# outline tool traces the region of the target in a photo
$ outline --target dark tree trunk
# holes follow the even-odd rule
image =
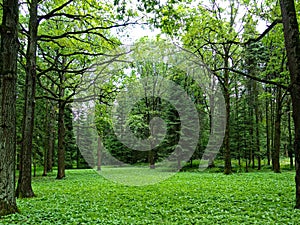
[[[49,129],[48,146],[48,150],[47,155],[48,153],[47,160],[47,172],[52,172],[53,163],[53,159],[55,142],[55,111],[53,103],[50,100],[49,117]]]
[[[259,110],[258,93],[257,84],[255,80],[253,85],[254,97],[255,101],[254,103],[255,121],[256,127],[255,125],[256,132],[256,136],[255,134],[256,140],[256,145],[255,143],[256,149],[256,153],[258,165],[257,169],[260,170],[261,168],[261,163],[260,148],[260,144],[259,127],[259,122],[260,124],[259,117]]]
[[[77,144],[76,157],[76,168],[79,169],[80,167],[80,150],[78,144],[79,146],[80,140],[80,125],[78,124],[76,131],[76,140]]]
[[[291,119],[290,106],[290,102],[289,102],[287,107],[288,121],[288,131],[289,135],[288,137],[289,141],[288,146],[288,156],[290,160],[290,167],[292,170],[293,166],[293,155],[292,140]]]
[[[256,168],[255,167],[255,160],[254,137],[254,129],[253,112],[253,103],[251,99],[250,103],[249,114],[249,121],[250,125],[249,129],[250,141],[250,158],[249,165],[253,164],[252,165],[252,169]],[[255,82],[251,80],[250,83]],[[252,92],[252,89],[249,90]],[[250,98],[252,98],[251,95]]]
[[[19,14],[18,9],[18,0],[3,0],[3,5],[1,31],[1,37],[0,78],[0,102],[1,106],[0,117],[0,190],[0,217],[6,215],[17,212],[18,211],[15,196],[15,169],[16,147],[16,91],[17,69],[18,36],[18,18]]]
[[[227,69],[224,72],[224,95],[226,111],[226,123],[224,141],[224,162],[225,160],[224,174],[231,174],[232,172],[231,160],[230,143],[230,137],[229,139],[230,131],[230,99],[229,80],[229,70]],[[225,54],[226,56],[224,60],[224,64],[225,68],[227,68],[229,67],[229,61],[228,52],[225,48]]]
[[[275,118],[274,114],[275,114],[273,99],[272,100],[270,106],[271,112],[270,121],[270,125],[271,133],[270,131],[271,143],[271,156],[272,166],[272,170],[274,170],[274,163],[273,165],[275,148],[274,135],[274,130]]]
[[[25,198],[30,197],[34,197],[34,193],[32,189],[31,181],[32,175],[32,142],[33,136],[34,118],[35,100],[36,78],[36,62],[37,40],[37,33],[38,25],[37,14],[38,0],[32,0],[30,5],[30,9],[29,32],[28,43],[26,55],[26,75],[25,94],[24,113],[23,118],[22,137],[22,141],[20,159],[20,169],[17,189],[16,192],[17,197]]]
[[[150,169],[155,169],[155,164],[154,151],[152,150],[150,150],[148,155],[148,159],[150,167]]]
[[[267,165],[271,165],[271,160],[270,153],[271,155],[270,146],[270,127],[269,110],[269,101],[270,100],[266,99],[266,104],[265,102],[266,109],[265,107],[266,113],[266,146],[267,152],[266,150],[267,160]]]
[[[273,169],[275,173],[280,173],[280,156],[281,138],[281,118],[282,114],[281,111],[282,107],[281,96],[281,88],[278,88],[276,96],[276,107],[275,126],[274,147],[274,152],[273,159],[272,164],[273,162]]]
[[[57,179],[61,179],[65,177],[65,125],[64,120],[65,108],[65,104],[63,101],[59,101],[58,123],[58,168]]]
[[[42,176],[47,176],[47,172],[48,156],[49,147],[48,143],[49,135],[49,100],[46,100],[46,108],[45,123],[45,128],[44,128],[46,132],[45,134],[46,134],[44,145],[44,150],[43,161],[44,159],[43,166],[43,172]]]
[[[296,187],[296,201],[295,208],[300,209],[300,49],[299,30],[297,18],[296,13],[294,0],[281,0],[280,3],[282,15],[284,31],[285,43],[287,53],[288,61],[288,65],[290,73],[291,81],[291,96],[292,100],[295,135],[294,151],[295,153],[296,175],[295,177]]]
[[[101,138],[99,135],[98,139],[97,158],[97,170],[100,171],[101,171],[101,163],[102,159],[101,155],[102,157],[101,144]]]

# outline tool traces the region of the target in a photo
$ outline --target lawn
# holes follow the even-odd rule
[[[55,180],[55,172],[46,177],[36,177],[33,181],[33,187],[37,197],[30,199],[18,199],[18,206],[21,212],[18,214],[7,216],[0,220],[0,224],[72,224],[76,225],[83,224],[265,224],[300,224],[300,211],[294,210],[294,172],[284,172],[280,174],[275,174],[271,172],[241,173],[226,176],[221,173],[198,172],[181,172],[157,184],[145,186],[131,186],[121,185],[105,179],[92,170],[66,170],[67,177],[63,180]]]

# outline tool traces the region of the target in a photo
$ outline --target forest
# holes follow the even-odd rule
[[[300,216],[300,43],[299,33],[300,2],[292,0],[267,0],[263,1],[241,0],[137,0],[133,1],[69,0],[2,0],[0,10],[1,33],[0,78],[0,224],[247,224],[298,224]]]

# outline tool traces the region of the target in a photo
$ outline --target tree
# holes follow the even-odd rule
[[[38,38],[37,34],[38,30],[38,21],[37,17],[38,5],[38,0],[32,0],[29,12],[30,16],[29,23],[29,36],[27,45],[26,58],[26,67],[25,69],[26,73],[25,92],[24,97],[25,95],[24,112],[23,117],[22,136],[22,140],[20,158],[19,176],[16,194],[17,197],[35,197],[32,187],[31,182],[31,173],[32,169],[31,165],[32,159],[32,144],[34,121],[35,98],[36,80],[36,60],[37,42]]]
[[[281,0],[280,3],[283,23],[285,43],[287,55],[291,81],[290,88],[293,109],[294,129],[295,133],[294,148],[295,153],[296,173],[295,179],[296,185],[296,201],[295,208],[300,209],[300,49],[299,28],[295,6],[295,2],[292,0]]]
[[[1,29],[1,43],[0,50],[1,48],[0,67],[0,102],[1,106],[0,119],[0,192],[0,217],[9,214],[14,213],[18,211],[15,196],[15,168],[16,146],[16,91],[17,69],[18,39],[18,21],[19,17],[18,4],[18,0],[3,0],[3,9]]]

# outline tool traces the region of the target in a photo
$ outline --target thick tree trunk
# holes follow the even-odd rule
[[[280,3],[282,15],[284,31],[285,43],[287,54],[288,59],[288,63],[291,79],[291,95],[292,99],[293,113],[295,132],[295,137],[294,150],[295,154],[296,174],[295,178],[296,186],[296,201],[295,208],[300,209],[300,49],[299,30],[294,1],[295,0],[281,0]]]
[[[31,181],[32,175],[32,144],[33,134],[34,120],[35,100],[36,78],[36,62],[37,40],[37,31],[38,27],[37,16],[37,12],[38,0],[32,0],[31,3],[30,8],[29,33],[27,50],[26,55],[26,78],[24,112],[23,118],[22,137],[22,141],[20,159],[20,169],[17,189],[16,192],[17,197],[25,198],[30,197],[34,197],[34,193],[32,189]]]
[[[1,34],[0,80],[0,102],[1,106],[0,117],[0,190],[0,217],[6,215],[17,212],[18,211],[15,196],[15,169],[16,147],[16,91],[17,69],[18,36],[18,0],[3,0],[3,5],[1,30]]]

